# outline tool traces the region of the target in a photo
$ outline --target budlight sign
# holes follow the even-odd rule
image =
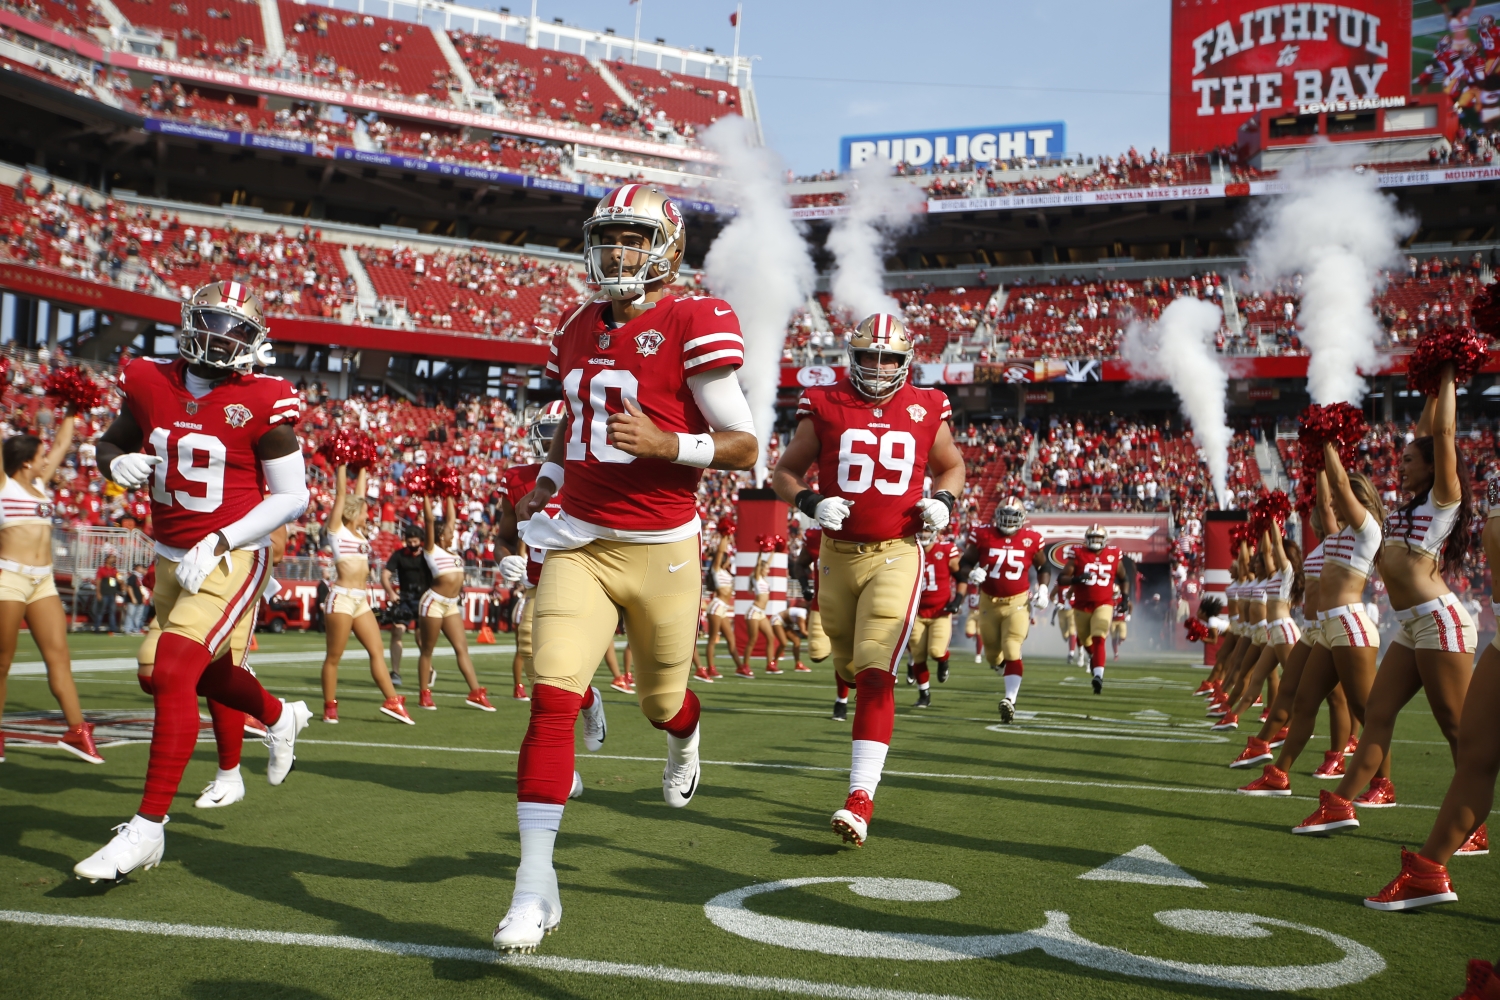
[[[841,137],[840,166],[845,171],[861,166],[872,159],[906,164],[909,168],[930,167],[947,162],[1006,160],[1060,156],[1066,151],[1066,124],[1060,121],[1040,123]]]

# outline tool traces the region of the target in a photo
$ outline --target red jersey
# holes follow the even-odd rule
[[[667,296],[641,316],[617,328],[608,328],[609,302],[593,302],[572,317],[553,339],[545,374],[561,381],[569,407],[569,436],[565,452],[567,489],[562,510],[581,521],[617,530],[658,531],[681,527],[697,517],[696,493],[702,470],[664,460],[636,458],[608,443],[605,423],[610,414],[624,412],[623,399],[629,399],[664,432],[700,434],[710,430],[686,383],[689,376],[743,364],[743,342],[737,317],[724,300],[698,296],[682,298]]]
[[[1011,597],[1028,592],[1030,588],[1030,573],[1036,553],[1042,550],[1044,543],[1041,535],[1033,529],[1023,528],[1010,535],[1006,535],[991,525],[984,525],[975,532],[973,542],[979,553],[979,567],[985,569],[987,576],[979,588],[984,594],[995,597]]]
[[[514,510],[523,498],[533,490],[541,468],[541,463],[510,467],[504,471],[501,484],[506,497]],[[527,550],[527,585],[533,587],[538,585],[544,552],[528,545]],[[560,489],[551,499],[544,509],[545,516],[555,518],[562,509]]]
[[[1481,26],[1477,30],[1480,45],[1487,59],[1500,55],[1500,24],[1493,24],[1487,27]]]
[[[1073,606],[1081,610],[1113,604],[1115,579],[1122,557],[1121,551],[1115,546],[1107,545],[1096,553],[1083,546],[1075,546],[1072,555],[1073,588],[1074,594]]]
[[[925,549],[918,613],[918,618],[931,619],[946,614],[946,609],[952,595],[952,582],[951,562],[955,555],[954,543],[945,541],[937,541]]]
[[[856,393],[846,377],[832,386],[808,387],[799,400],[797,418],[812,420],[821,448],[818,461],[819,491],[827,497],[840,497],[853,501],[850,515],[841,529],[827,532],[830,538],[858,542],[877,542],[915,535],[923,526],[915,504],[922,498],[929,454],[940,427],[951,417],[951,404],[943,391],[903,384],[890,399],[877,404]]]
[[[295,425],[300,417],[300,401],[294,388],[282,378],[260,374],[233,374],[197,400],[188,392],[184,380],[187,362],[140,358],[130,361],[119,376],[125,404],[143,432],[143,451],[165,460],[155,467],[151,488],[152,525],[156,541],[172,548],[189,548],[208,535],[239,520],[264,499],[266,483],[255,448],[263,435],[281,424]]]
[[[808,580],[811,592],[808,596],[808,611],[819,611],[818,594],[819,572],[818,562],[820,555],[822,535],[822,530],[819,526],[808,529],[804,536],[804,543],[811,560],[810,571],[808,575]]]

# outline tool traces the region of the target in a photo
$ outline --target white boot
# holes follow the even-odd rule
[[[685,807],[692,798],[698,786],[701,770],[698,751],[700,727],[695,727],[693,734],[684,740],[667,734],[668,755],[667,764],[663,774],[663,789],[665,802],[675,808]]]
[[[114,827],[116,834],[104,847],[76,865],[74,871],[77,876],[95,883],[101,879],[119,880],[138,867],[148,870],[161,862],[164,851],[164,827],[166,818],[160,823],[151,822],[137,815],[128,822]]]
[[[275,724],[269,727],[265,739],[269,752],[267,771],[268,782],[273,786],[281,784],[295,765],[294,745],[296,737],[309,722],[312,714],[305,702],[287,703],[281,698],[284,708],[282,714]]]
[[[229,806],[242,801],[245,796],[245,786],[238,766],[229,771],[219,770],[215,778],[203,791],[195,803],[195,807],[204,809]]]

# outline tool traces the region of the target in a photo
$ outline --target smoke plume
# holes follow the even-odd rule
[[[892,176],[890,164],[881,160],[872,160],[852,174],[846,203],[848,212],[837,219],[827,239],[827,247],[835,256],[831,287],[834,308],[848,312],[856,323],[872,313],[881,312],[901,316],[900,305],[885,290],[883,280],[885,271],[884,258],[892,237],[907,229],[922,206],[922,192],[914,185]]]
[[[1250,249],[1250,260],[1259,280],[1268,282],[1301,274],[1302,303],[1298,322],[1300,339],[1310,352],[1308,388],[1314,402],[1324,404],[1338,402],[1361,403],[1367,387],[1359,372],[1376,368],[1378,346],[1384,334],[1371,305],[1382,284],[1381,269],[1401,264],[1400,243],[1415,230],[1416,220],[1399,212],[1394,200],[1379,191],[1374,171],[1357,173],[1351,169],[1350,153],[1326,147],[1314,150],[1301,168],[1282,172],[1289,189],[1266,204],[1258,216],[1258,228]]]
[[[1208,466],[1213,489],[1221,507],[1227,506],[1227,477],[1231,434],[1226,418],[1227,373],[1216,354],[1214,341],[1223,319],[1219,306],[1187,295],[1170,302],[1155,323],[1134,322],[1128,327],[1121,354],[1138,377],[1166,380],[1178,395],[1181,412],[1191,425],[1198,446]]]
[[[790,203],[783,180],[784,168],[778,156],[768,148],[754,144],[751,126],[739,115],[722,118],[703,135],[707,145],[719,155],[721,171],[715,194],[732,205],[737,213],[722,230],[704,258],[708,285],[734,308],[739,320],[745,343],[745,363],[738,374],[751,408],[761,455],[756,480],[763,480],[766,447],[774,422],[774,405],[780,378],[780,364],[788,323],[813,289],[815,273],[807,245],[790,214]]]

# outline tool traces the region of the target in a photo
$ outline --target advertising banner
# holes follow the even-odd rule
[[[1449,2],[1441,4],[1427,0],[1414,4],[1411,32],[1411,89],[1413,94],[1445,94],[1450,98],[1462,124],[1469,128],[1491,128],[1500,114],[1500,27],[1500,3],[1490,2]]]
[[[1177,0],[1172,9],[1170,84],[1170,145],[1173,152],[1205,151],[1235,143],[1238,127],[1258,112],[1292,111],[1299,105],[1410,95],[1412,75],[1412,0],[1351,0],[1344,4],[1302,2],[1269,4],[1253,0],[1223,0],[1210,4]]]
[[[1017,125],[982,126],[972,128],[845,136],[840,139],[840,170],[847,171],[874,159],[906,164],[910,167],[929,167],[947,160],[952,162],[1002,160],[1030,157],[1061,156],[1066,150],[1066,126],[1063,121]]]

